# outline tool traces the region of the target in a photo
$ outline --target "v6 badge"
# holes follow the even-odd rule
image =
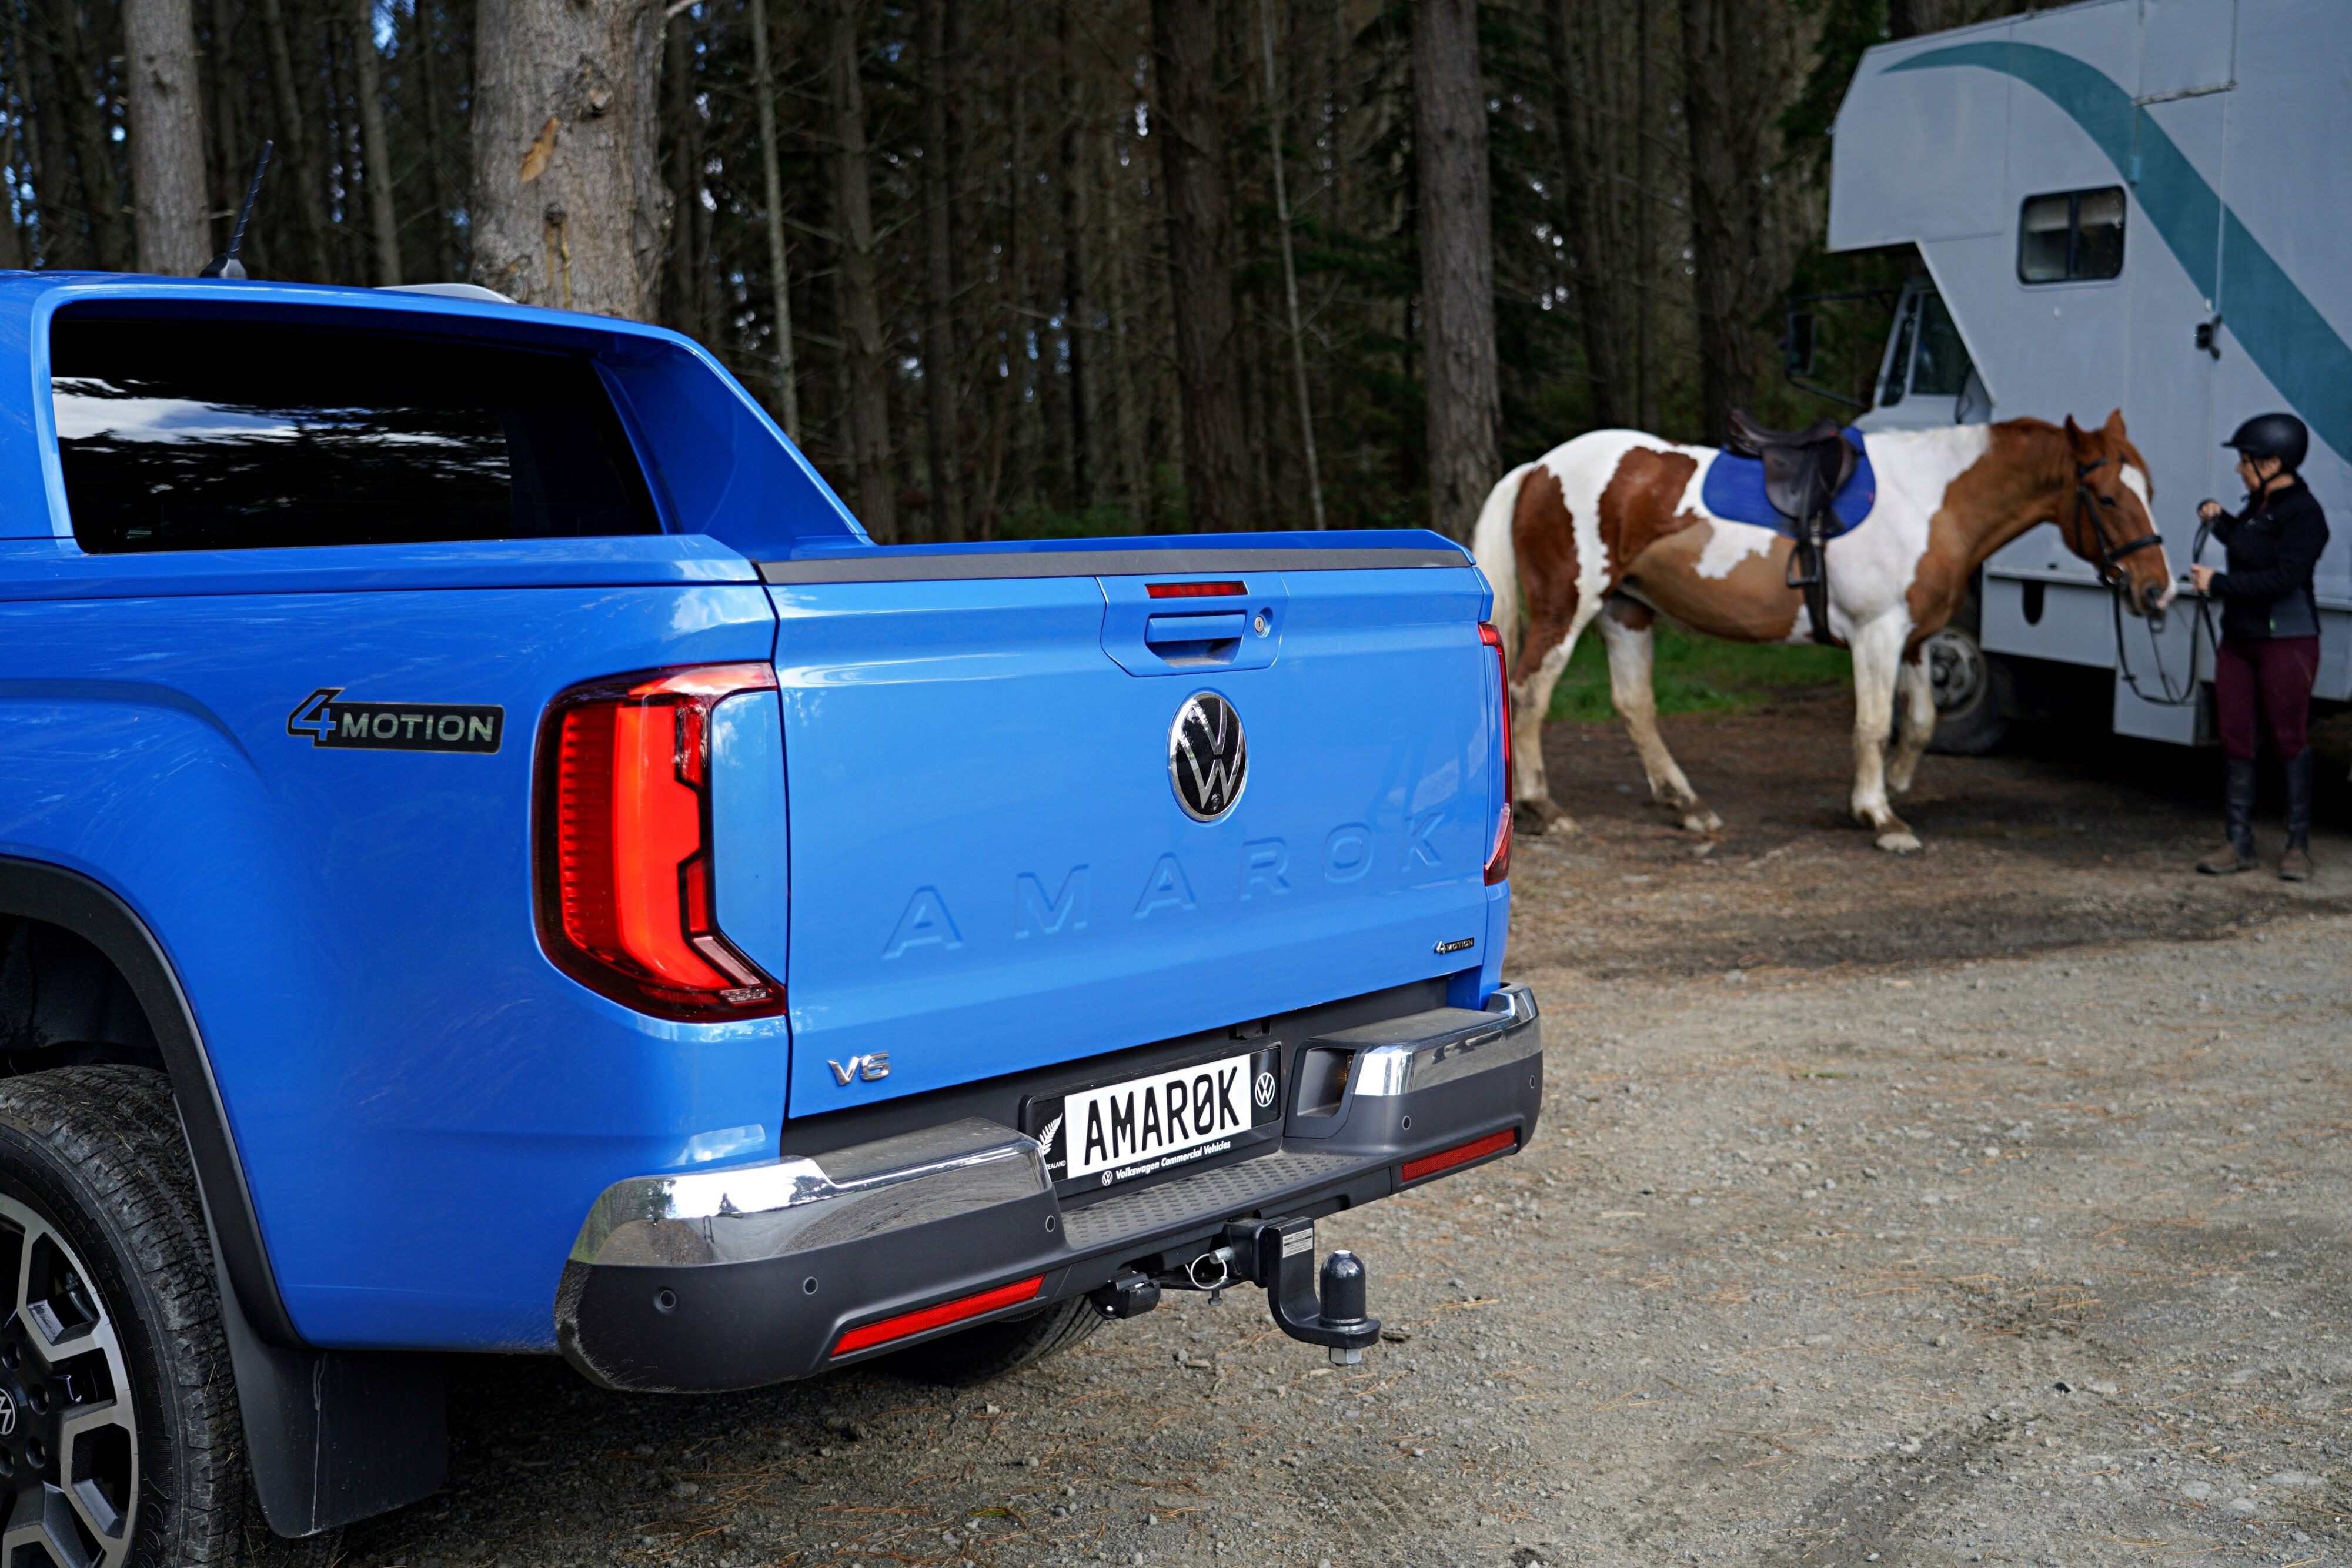
[[[319,688],[302,700],[288,716],[287,734],[310,739],[315,747],[492,754],[499,749],[503,729],[502,706],[341,701],[339,688]]]

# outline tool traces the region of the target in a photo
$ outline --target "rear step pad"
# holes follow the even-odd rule
[[[1220,1168],[1183,1176],[1065,1212],[1064,1233],[1071,1248],[1086,1253],[1202,1221],[1213,1225],[1255,1208],[1266,1200],[1366,1166],[1365,1156],[1278,1152]]]

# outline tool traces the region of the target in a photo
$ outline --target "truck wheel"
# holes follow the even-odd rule
[[[990,1322],[909,1348],[885,1359],[889,1368],[912,1380],[941,1386],[966,1387],[997,1380],[1085,1340],[1102,1321],[1101,1312],[1084,1296],[1063,1301],[1025,1317]]]
[[[1928,749],[1943,755],[1979,756],[1995,749],[2006,737],[2010,727],[2011,674],[2006,660],[1983,651],[1972,631],[1956,622],[1928,637],[1919,653],[1928,664],[1938,718]]]
[[[0,1080],[0,1288],[10,1294],[0,1333],[0,1486],[9,1497],[0,1556],[12,1568],[171,1568],[232,1563],[247,1502],[240,1416],[217,1312],[207,1235],[167,1081],[147,1069],[93,1064]]]

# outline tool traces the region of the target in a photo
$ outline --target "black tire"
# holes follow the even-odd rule
[[[1983,652],[1972,627],[1955,622],[1934,633],[1920,649],[1920,657],[1927,662],[1936,692],[1937,723],[1927,749],[1944,755],[1979,756],[1996,749],[2010,731],[2013,677],[2007,659]]]
[[[96,1568],[204,1568],[282,1554],[252,1505],[232,1370],[219,1322],[208,1237],[167,1080],[152,1069],[87,1064],[0,1081],[0,1274],[12,1299],[0,1312],[0,1387],[12,1409],[0,1422],[14,1475],[0,1482],[17,1518],[34,1487],[43,1487],[42,1530],[73,1536],[68,1550],[8,1542],[9,1564],[87,1561]],[[35,1267],[16,1269],[29,1247]]]
[[[969,1387],[997,1380],[1075,1345],[1090,1335],[1104,1319],[1093,1303],[1083,1296],[1063,1301],[1025,1317],[996,1321],[920,1344],[883,1359],[883,1365],[909,1380],[947,1387]]]

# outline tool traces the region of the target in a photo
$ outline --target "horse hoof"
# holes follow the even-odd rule
[[[1541,836],[1549,831],[1574,831],[1574,825],[1556,804],[1547,799],[1515,802],[1513,816],[1515,832],[1532,836]]]
[[[1876,847],[1891,853],[1907,854],[1919,852],[1923,847],[1919,840],[1910,831],[1899,829],[1881,833],[1876,839]]]
[[[1710,810],[1698,810],[1685,814],[1682,820],[1682,827],[1690,832],[1701,834],[1712,834],[1722,831],[1723,823],[1718,814]]]

